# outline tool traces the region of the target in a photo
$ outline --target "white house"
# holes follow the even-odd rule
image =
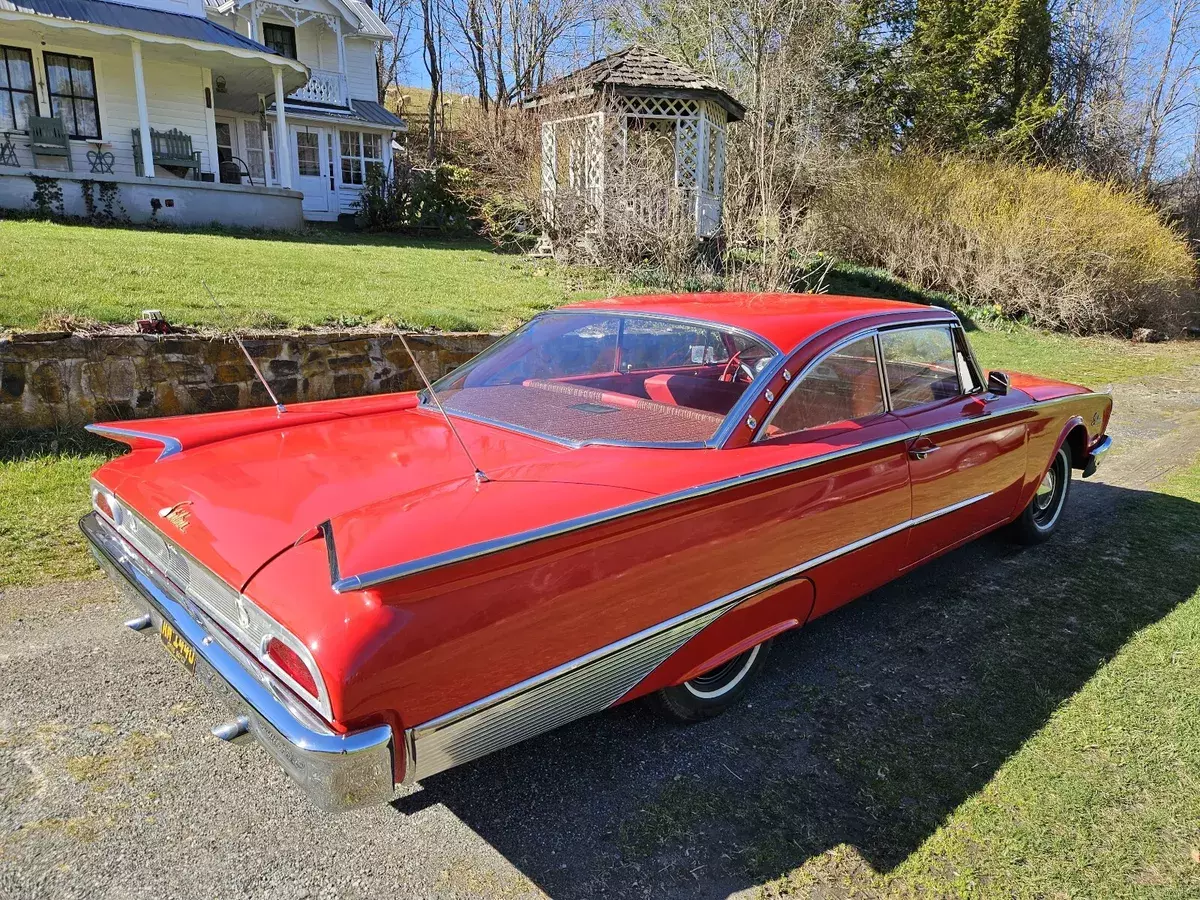
[[[132,220],[284,228],[350,213],[370,170],[389,167],[391,141],[405,124],[379,104],[374,54],[389,30],[362,0],[85,0],[0,0],[0,207],[28,207],[32,193],[30,174],[56,178],[67,213],[83,213],[85,184],[95,197],[106,182]]]

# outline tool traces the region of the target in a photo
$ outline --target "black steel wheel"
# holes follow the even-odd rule
[[[1029,504],[1013,524],[1013,533],[1017,540],[1026,544],[1037,544],[1047,539],[1054,531],[1060,518],[1068,496],[1071,482],[1071,461],[1069,448],[1065,444],[1056,454]]]

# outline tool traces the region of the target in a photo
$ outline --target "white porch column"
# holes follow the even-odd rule
[[[217,143],[215,113],[216,97],[211,68],[202,68],[201,73],[203,90],[209,102],[205,110],[206,137],[208,142],[208,166],[216,182],[221,182],[221,175]]]
[[[345,75],[345,68],[343,38],[341,23],[341,18],[339,15],[335,20],[335,34],[337,46],[338,71],[340,75]]]
[[[263,112],[266,108],[265,95],[258,94],[260,114],[260,121],[263,125],[261,132],[263,155],[264,184],[269,185],[275,177],[274,168],[271,158],[270,127],[266,123],[266,118]]]
[[[147,101],[144,79],[141,43],[135,40],[131,42],[134,82],[139,125],[143,175],[148,177],[154,178],[154,169]]]
[[[275,103],[276,107],[276,154],[279,185],[284,188],[293,188],[290,155],[290,142],[286,120],[285,109],[285,95],[283,90],[282,69],[274,66]]]

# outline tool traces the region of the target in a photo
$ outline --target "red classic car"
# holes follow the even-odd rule
[[[421,779],[613,705],[646,696],[676,718],[692,722],[718,713],[743,695],[771,640],[1000,525],[1024,542],[1045,540],[1059,521],[1074,469],[1090,476],[1108,447],[1109,397],[1070,384],[980,370],[958,318],[942,309],[854,297],[697,295],[626,298],[578,304],[539,316],[426,391],[94,426],[133,449],[94,473],[94,511],[81,522],[100,562],[141,608],[131,628],[156,631],[168,650],[227,701],[233,717],[213,732],[227,739],[255,737],[323,808],[335,809],[387,800],[399,783]]]

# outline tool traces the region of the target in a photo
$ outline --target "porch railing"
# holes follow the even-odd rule
[[[342,73],[312,68],[309,81],[301,88],[289,95],[289,99],[299,102],[303,102],[337,106],[348,106],[348,94],[346,78]]]

